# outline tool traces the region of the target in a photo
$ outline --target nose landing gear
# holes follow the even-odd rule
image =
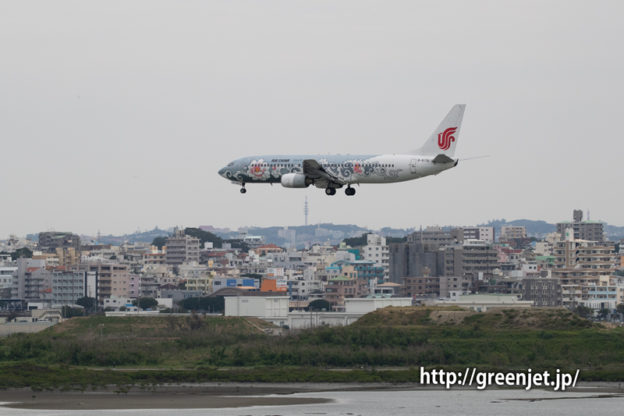
[[[241,186],[240,192],[241,194],[245,194],[247,191],[245,187],[245,183],[242,183],[242,188]]]
[[[335,195],[336,194],[336,190],[335,188],[327,187],[325,191],[326,195],[331,196]]]

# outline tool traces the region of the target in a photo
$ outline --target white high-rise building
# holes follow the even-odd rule
[[[501,229],[500,241],[507,241],[513,239],[521,239],[527,237],[526,230],[525,226],[502,226]]]
[[[494,243],[495,239],[495,234],[494,227],[488,226],[480,226],[479,228],[478,226],[479,232],[479,239],[485,241],[489,243]]]
[[[367,234],[367,245],[363,247],[362,253],[362,257],[366,260],[375,262],[375,264],[384,268],[384,281],[389,280],[389,248],[386,242],[386,238],[376,234]]]

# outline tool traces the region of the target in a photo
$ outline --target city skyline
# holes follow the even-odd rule
[[[73,3],[59,2],[11,3],[0,16],[0,45],[4,53],[0,72],[0,134],[4,140],[0,184],[6,196],[0,237],[55,229],[90,234],[100,232],[117,234],[159,225],[214,223],[225,227],[303,224],[303,200],[309,198],[311,223],[353,223],[372,228],[483,223],[495,217],[541,219],[552,223],[565,219],[573,208],[590,209],[592,218],[624,226],[624,213],[617,202],[617,169],[624,145],[617,137],[624,83],[624,55],[619,45],[624,29],[620,22],[624,4],[612,1],[494,2],[314,2],[293,4],[289,1],[180,3],[159,1]],[[456,169],[412,183],[358,187],[355,198],[328,198],[316,189],[288,190],[278,186],[249,186],[245,196],[216,173],[226,162],[248,154],[295,153],[399,153],[417,148],[435,128],[441,115],[456,101],[468,104],[456,155],[461,158],[489,155],[486,159],[460,161]]]
[[[289,239],[280,235],[275,229],[284,230],[290,229],[296,231],[297,246],[301,246],[307,243],[322,242],[335,244],[344,238],[358,237],[365,233],[373,233],[389,237],[404,237],[419,230],[445,229],[491,227],[497,237],[507,227],[525,229],[527,236],[532,237],[542,238],[552,233],[564,234],[566,227],[573,228],[578,237],[577,225],[581,222],[595,228],[600,223],[600,233],[604,232],[605,238],[613,242],[624,239],[624,228],[600,221],[588,220],[580,210],[574,210],[575,217],[561,220],[555,223],[551,223],[541,220],[529,220],[525,219],[509,220],[503,218],[477,224],[451,224],[421,225],[397,228],[385,226],[378,228],[367,227],[359,224],[314,223],[307,225],[303,224],[287,226],[275,225],[265,227],[253,226],[242,226],[233,228],[223,227],[213,224],[178,224],[170,226],[156,226],[145,229],[138,229],[117,234],[98,232],[94,234],[71,230],[41,230],[37,232],[14,235],[19,238],[37,239],[37,234],[51,232],[74,233],[85,239],[84,242],[93,242],[119,244],[123,241],[134,242],[143,242],[150,241],[159,236],[172,235],[176,230],[191,229],[207,231],[220,238],[227,239],[237,238],[242,233],[263,236],[270,243],[283,244],[294,244],[294,240],[289,243],[283,243]],[[311,230],[322,230],[326,233],[330,233],[332,237],[322,237],[326,234],[315,235],[317,231],[310,235]],[[270,236],[274,234],[285,241],[279,242]],[[6,241],[0,235],[0,241]]]
[[[307,225],[303,222],[296,224],[289,224],[245,225],[242,224],[230,226],[224,226],[220,224],[207,222],[196,224],[179,223],[169,225],[157,224],[152,226],[131,228],[117,232],[107,232],[106,230],[86,231],[71,229],[60,229],[50,228],[38,230],[26,231],[10,234],[20,237],[24,237],[28,235],[35,235],[41,232],[72,232],[83,236],[96,237],[97,235],[108,236],[119,236],[147,232],[155,230],[172,231],[177,228],[194,227],[212,227],[216,229],[227,230],[234,232],[241,230],[257,228],[282,227],[285,228],[311,226],[330,225],[338,226],[351,225],[375,231],[381,230],[385,228],[398,229],[407,231],[430,227],[440,227],[444,228],[453,227],[466,227],[483,226],[498,221],[503,221],[507,223],[512,223],[518,221],[544,222],[555,227],[557,223],[564,223],[570,221],[571,217],[567,218],[560,218],[554,221],[548,221],[539,218],[535,219],[521,218],[512,219],[501,216],[480,222],[460,224],[443,223],[439,224],[416,224],[409,226],[400,226],[394,227],[385,223],[377,227],[372,227],[365,224],[355,223],[319,222],[312,221]],[[591,220],[620,228],[624,228],[623,226],[598,219],[591,218]],[[8,238],[9,234],[6,235],[0,235],[0,240]],[[585,216],[584,220],[589,221],[590,219]],[[584,215],[588,211],[583,211]]]

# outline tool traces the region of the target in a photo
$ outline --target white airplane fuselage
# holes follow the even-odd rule
[[[270,155],[246,157],[234,161],[219,171],[220,175],[238,184],[255,183],[280,183],[283,175],[291,173],[298,173],[303,174],[303,161],[310,159],[317,161],[325,170],[346,185],[356,184],[389,183],[406,181],[437,174],[453,167],[457,164],[457,159],[447,163],[439,163],[433,162],[434,156],[427,156],[404,154],[371,155]],[[326,180],[321,178],[313,183],[320,187],[326,187]]]
[[[303,188],[313,185],[319,188],[325,188],[328,195],[334,195],[337,188],[347,187],[345,193],[350,196],[355,194],[354,184],[365,184],[402,182],[440,173],[457,165],[458,160],[453,157],[464,111],[465,105],[455,105],[445,118],[418,151],[407,154],[353,155],[269,155],[245,157],[233,161],[219,171],[219,175],[242,187],[241,192],[246,193],[245,185],[249,183],[279,183],[286,188]]]

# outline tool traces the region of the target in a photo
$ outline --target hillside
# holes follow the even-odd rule
[[[483,313],[478,313],[474,311],[452,306],[445,307],[392,307],[381,309],[366,315],[352,325],[358,327],[383,326],[453,326],[458,328],[479,326],[482,330],[504,329],[523,330],[527,329],[536,330],[572,330],[584,328],[599,327],[599,325],[582,318],[566,309],[542,308],[520,309],[493,309]]]
[[[62,336],[85,340],[102,339],[109,340],[119,338],[127,340],[141,340],[145,339],[158,340],[178,339],[189,336],[210,336],[226,334],[233,337],[241,337],[255,335],[264,333],[263,328],[268,328],[272,326],[265,321],[255,318],[221,317],[212,317],[206,318],[199,315],[179,316],[168,316],[164,315],[152,317],[108,317],[98,316],[73,318],[52,327],[45,331],[52,333],[54,337]]]
[[[0,378],[0,388],[26,386],[42,388],[61,385],[120,384],[215,381],[319,382],[324,381],[418,381],[418,367],[456,368],[472,366],[482,369],[510,370],[532,368],[536,371],[557,368],[570,372],[580,368],[583,380],[624,380],[624,328],[607,329],[561,309],[510,309],[477,313],[455,307],[434,308],[411,307],[407,308],[388,308],[370,313],[348,327],[322,327],[273,335],[273,327],[261,320],[244,318],[185,316],[107,318],[99,316],[72,319],[36,334],[18,334],[0,339],[0,372],[7,377]]]

